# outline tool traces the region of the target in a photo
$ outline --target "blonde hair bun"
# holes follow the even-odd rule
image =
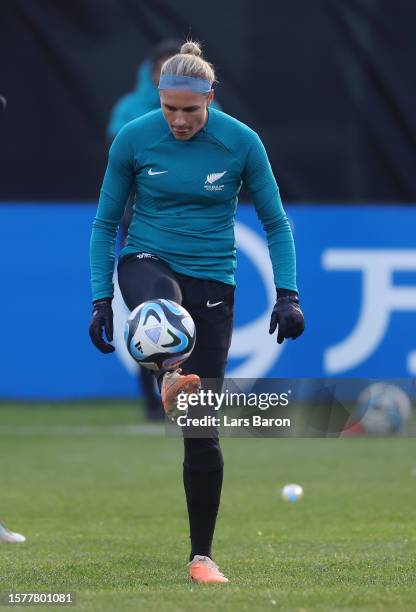
[[[161,76],[167,75],[184,76],[198,78],[210,81],[211,85],[216,82],[215,73],[212,64],[203,59],[201,47],[199,43],[192,40],[187,40],[181,47],[179,53],[165,61],[161,69]]]
[[[186,42],[181,46],[180,50],[180,54],[187,54],[197,56],[202,56],[202,51],[201,46],[197,43],[191,40]]]

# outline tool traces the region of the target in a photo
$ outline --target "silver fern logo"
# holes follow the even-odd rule
[[[222,171],[224,172],[214,173],[208,174],[205,182],[211,184],[217,181],[225,175],[226,171]]]
[[[224,187],[224,185],[213,185],[213,182],[214,183],[220,179],[225,175],[227,171],[222,171],[224,172],[212,173],[208,174],[204,186],[206,190],[211,191],[221,191]]]

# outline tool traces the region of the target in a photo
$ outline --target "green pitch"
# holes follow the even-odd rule
[[[259,610],[414,610],[416,605],[416,458],[414,438],[322,440],[314,439],[223,439],[226,466],[223,499],[214,546],[214,558],[231,581],[229,585],[203,586],[190,584],[186,578],[188,535],[181,476],[182,440],[164,438],[163,429],[141,427],[138,406],[109,403],[102,405],[0,406],[1,517],[10,528],[25,534],[28,542],[18,545],[0,545],[0,591],[28,592],[35,591],[76,592],[77,604],[68,610],[124,611]],[[306,497],[296,505],[288,505],[279,499],[278,489],[290,481],[303,485]]]

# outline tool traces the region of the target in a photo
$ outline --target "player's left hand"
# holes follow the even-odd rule
[[[295,339],[303,333],[305,325],[302,311],[299,305],[299,300],[296,294],[291,295],[286,295],[282,297],[278,297],[271,316],[269,333],[273,334],[278,325],[277,343],[281,344],[285,338],[290,338]]]

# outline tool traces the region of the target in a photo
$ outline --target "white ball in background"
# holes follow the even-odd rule
[[[281,495],[284,501],[288,501],[289,502],[294,503],[302,498],[304,494],[302,486],[297,484],[288,484],[284,486],[281,490]]]

